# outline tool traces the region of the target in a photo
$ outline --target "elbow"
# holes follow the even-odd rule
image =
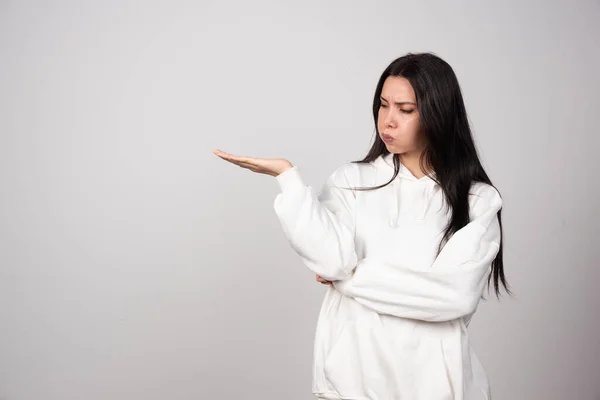
[[[329,263],[324,266],[323,272],[320,276],[328,280],[334,281],[337,280],[343,280],[347,279],[352,276],[354,268],[356,267],[356,262],[350,262],[346,263],[340,262],[332,262],[334,263]]]
[[[353,275],[353,272],[356,267],[358,262],[358,258],[355,252],[353,251],[342,255],[337,255],[334,257],[330,257],[322,262],[320,276],[328,280],[334,281],[335,280],[343,280],[347,279]]]
[[[452,303],[452,306],[447,316],[446,320],[452,320],[460,318],[474,313],[477,308],[479,302],[480,296],[476,296],[470,293],[468,294],[461,294],[456,297]]]
[[[308,244],[294,240],[290,240],[291,246],[300,257],[305,265],[311,270],[326,280],[341,280],[346,279],[351,275],[358,261],[358,257],[352,247],[352,251],[347,251],[343,252],[337,251],[332,252],[330,248],[322,247],[318,247],[313,244]]]
[[[333,281],[338,280],[345,280],[352,276],[357,263],[357,258],[355,253],[349,254],[345,257],[311,257],[306,253],[299,252],[300,255],[303,262],[308,268],[321,277],[327,280]]]

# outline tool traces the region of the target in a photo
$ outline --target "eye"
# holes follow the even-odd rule
[[[415,109],[409,110],[405,110],[401,109],[401,112],[408,114],[412,113],[414,110]]]
[[[387,108],[387,105],[383,104],[381,104],[380,107],[383,108]]]

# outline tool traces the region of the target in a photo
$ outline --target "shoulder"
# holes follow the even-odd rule
[[[502,198],[498,190],[492,185],[482,182],[473,182],[473,183],[469,192],[469,207],[471,215],[475,218],[486,212],[491,212],[495,213],[501,209],[503,204]]]
[[[474,200],[483,199],[488,201],[497,200],[501,201],[502,199],[500,194],[498,190],[493,186],[483,182],[479,182],[477,181],[472,183],[469,193],[469,198]]]
[[[331,172],[328,181],[330,183],[355,186],[360,185],[363,180],[365,175],[370,168],[369,164],[353,162],[348,161],[340,165]]]

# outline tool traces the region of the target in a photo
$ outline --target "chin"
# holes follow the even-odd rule
[[[386,147],[389,152],[394,153],[402,153],[398,147],[393,145],[389,144],[386,143]]]

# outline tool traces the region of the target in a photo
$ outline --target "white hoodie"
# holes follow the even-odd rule
[[[499,251],[500,233],[497,213],[503,205],[500,195],[491,185],[479,182],[472,184],[469,197],[471,222],[454,234],[436,258],[436,250],[449,218],[441,189],[428,175],[418,179],[402,164],[395,180],[386,187],[370,191],[344,190],[339,187],[371,187],[387,182],[393,175],[393,154],[389,153],[368,164],[346,163],[332,173],[319,194],[303,182],[297,165],[276,177],[281,189],[274,201],[274,208],[291,246],[310,270],[326,279],[335,281],[333,286],[328,286],[317,322],[314,346],[312,393],[320,399],[373,400],[489,400],[491,396],[487,375],[471,347],[467,331],[467,326],[481,299],[493,261]]]

